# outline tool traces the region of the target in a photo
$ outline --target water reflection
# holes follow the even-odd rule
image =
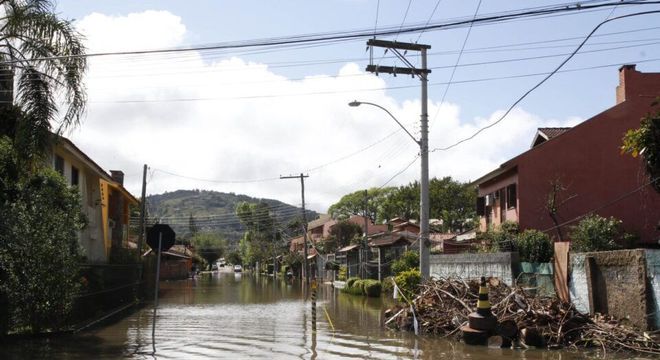
[[[566,352],[533,350],[519,351],[473,347],[435,337],[417,337],[411,334],[387,331],[382,325],[384,320],[383,309],[393,300],[346,295],[328,286],[320,286],[318,294],[316,331],[312,331],[310,303],[300,283],[230,272],[201,276],[193,280],[162,283],[156,334],[156,355],[152,356],[151,345],[151,308],[147,307],[116,323],[82,334],[51,339],[36,339],[5,344],[0,349],[0,359],[42,358],[57,359],[115,359],[120,358],[153,359],[261,358],[274,359],[343,359],[348,358],[371,359],[501,359],[505,358],[563,360],[585,358],[585,354]]]

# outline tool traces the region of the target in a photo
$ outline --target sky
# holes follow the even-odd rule
[[[343,195],[366,188],[403,185],[420,178],[419,148],[384,111],[372,106],[348,107],[350,100],[369,101],[388,109],[415,137],[419,137],[420,80],[407,76],[375,75],[364,71],[369,63],[391,66],[405,66],[382,49],[367,50],[365,38],[331,44],[132,55],[90,57],[86,80],[89,103],[82,125],[65,134],[106,170],[124,170],[126,188],[134,194],[140,194],[143,163],[149,166],[147,194],[156,194],[179,189],[204,189],[277,199],[293,205],[301,205],[300,182],[278,178],[303,173],[309,175],[305,183],[306,207],[323,213]],[[55,7],[60,17],[72,20],[84,38],[89,53],[178,48],[308,34],[404,27],[569,2],[555,1],[513,2],[478,0],[192,1],[98,1],[62,0]],[[428,55],[429,77],[429,149],[441,148],[454,143],[498,119],[508,107],[565,59],[594,27],[604,20],[639,11],[660,10],[658,5],[619,6],[555,16],[530,18],[501,23],[389,36],[379,38],[432,45]],[[574,58],[560,71],[528,96],[501,122],[451,150],[431,152],[429,157],[431,178],[449,176],[461,181],[473,181],[529,147],[538,127],[574,126],[614,105],[619,66],[635,62],[639,71],[660,73],[660,14],[652,14],[613,21],[601,27]],[[416,67],[421,63],[416,53],[405,54]]]

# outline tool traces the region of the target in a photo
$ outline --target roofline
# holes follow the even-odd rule
[[[490,172],[474,181],[470,184],[477,186],[497,176],[502,174],[517,164],[517,160],[524,155],[528,153],[536,150],[550,142],[546,141],[521,153],[514,157],[501,164],[499,168]],[[611,111],[617,108],[632,104],[632,101],[625,101],[614,105],[574,126],[569,128],[566,132],[562,133],[561,135],[568,133],[586,124],[596,118],[607,112]]]
[[[63,136],[55,134],[56,138],[56,141],[62,141],[66,146],[70,147],[69,151],[73,150],[75,152],[79,154],[85,162],[89,163],[90,167],[97,171],[98,174],[102,177],[108,182],[114,185],[123,193],[136,203],[140,203],[123,185],[119,183],[107,172],[99,165],[78,147],[70,140]]]
[[[511,162],[519,156],[517,156],[500,165],[500,167],[490,172],[475,180],[470,184],[473,186],[477,186],[493,179],[498,176],[503,174],[512,169],[511,165],[513,165]]]

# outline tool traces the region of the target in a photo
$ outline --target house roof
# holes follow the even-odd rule
[[[299,236],[299,237],[294,238],[289,241],[293,244],[303,244],[304,242],[304,238],[303,236]]]
[[[393,226],[395,228],[399,228],[407,226],[412,226],[418,228],[421,226],[417,224],[410,221],[405,221],[407,222],[400,223]]]
[[[79,157],[79,159],[91,169],[96,172],[99,177],[110,184],[114,188],[120,191],[134,203],[140,203],[137,199],[120,184],[114,180],[110,174],[109,174],[100,166],[79,148],[70,140],[65,137],[58,135],[56,135],[57,144],[62,145],[64,149]]]
[[[327,214],[320,214],[318,219],[312,221],[307,224],[307,229],[308,231],[323,225],[327,222],[332,220],[331,216]]]
[[[191,253],[187,248],[186,250],[184,246],[184,253],[181,253],[178,248],[174,247],[178,245],[174,245],[173,247],[166,251],[162,251],[162,255],[167,255],[184,259],[190,259],[191,257]],[[152,249],[148,249],[142,256],[147,256],[153,252],[153,250]]]
[[[532,148],[544,142],[554,138],[562,134],[571,129],[570,127],[546,127],[542,128],[538,128],[535,136],[530,147]]]
[[[452,233],[432,233],[430,234],[429,235],[429,240],[434,241],[445,241],[453,239],[455,239],[457,235]]]
[[[417,238],[417,234],[405,231],[394,233],[386,233],[376,236],[372,237],[369,246],[376,247],[390,246],[400,241],[405,241],[409,243],[414,242]]]
[[[354,244],[352,245],[346,246],[338,250],[338,252],[347,252],[352,250],[358,247],[360,245],[356,244]]]

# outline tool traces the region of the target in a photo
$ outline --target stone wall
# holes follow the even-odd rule
[[[648,283],[647,281],[648,295],[647,299],[649,303],[648,309],[652,316],[652,323],[656,329],[660,329],[660,250],[645,250],[646,255],[647,275]]]
[[[571,293],[571,299],[579,311],[586,313],[604,313],[612,315],[620,319],[628,319],[632,325],[645,329],[652,325],[652,318],[648,317],[647,284],[647,270],[645,250],[639,249],[637,250],[626,250],[571,254],[571,280],[569,288]]]
[[[466,279],[478,279],[482,276],[489,277],[497,277],[508,285],[512,285],[517,275],[519,267],[518,253],[505,253],[486,253],[468,254],[430,255],[430,272],[432,277],[458,277]]]

